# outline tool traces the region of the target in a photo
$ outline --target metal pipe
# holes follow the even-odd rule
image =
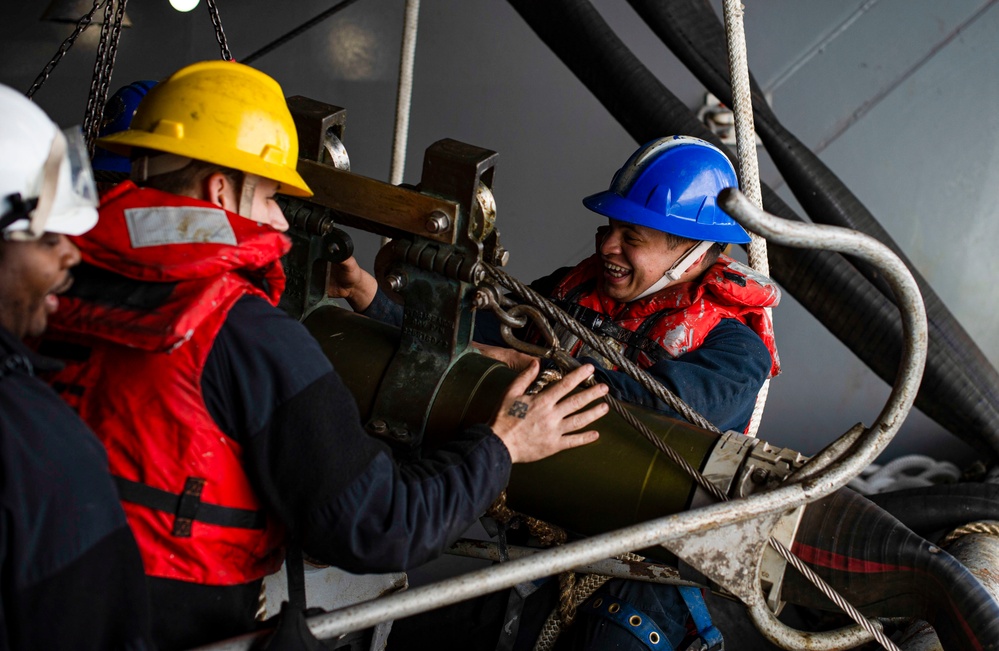
[[[846,253],[870,262],[880,270],[894,293],[901,313],[904,337],[903,353],[894,385],[887,401],[873,425],[867,428],[850,448],[855,452],[850,458],[843,457],[831,462],[821,478],[813,477],[801,480],[824,494],[840,488],[877,458],[897,432],[912,406],[925,365],[928,337],[925,310],[918,286],[904,264],[889,248],[870,237],[855,231],[832,226],[794,222],[778,218],[757,208],[737,189],[729,188],[719,194],[719,205],[743,226],[763,235],[771,242],[797,248],[816,248]]]
[[[366,602],[307,619],[308,627],[317,638],[326,639],[370,627],[380,622],[406,617],[514,586],[520,583],[570,570],[575,567],[607,559],[633,550],[647,548],[664,542],[715,528],[719,522],[739,522],[757,517],[761,514],[786,510],[788,502],[803,503],[809,494],[796,485],[752,496],[743,500],[712,505],[697,510],[671,515],[539,552],[534,555],[378,599]],[[220,643],[199,647],[200,651],[247,651],[266,631],[240,636]]]
[[[631,561],[611,558],[573,568],[574,572],[586,574],[596,574],[613,578],[671,585],[696,587],[700,588],[704,586],[695,582],[680,579],[676,568],[661,564],[639,561]],[[540,549],[510,545],[506,547],[507,556],[504,560],[500,544],[479,540],[461,539],[445,552],[454,555],[498,562],[505,562],[531,556],[540,552]]]
[[[897,432],[913,404],[925,364],[928,336],[925,310],[918,286],[904,264],[888,247],[861,233],[831,226],[798,223],[780,219],[764,212],[737,190],[730,188],[719,194],[719,205],[742,225],[776,243],[798,248],[818,248],[846,253],[870,262],[884,274],[901,312],[903,331],[903,353],[891,394],[874,424],[860,433],[854,427],[819,456],[817,462],[800,477],[790,476],[789,482],[807,485],[827,494],[841,487],[877,458]],[[789,649],[843,649],[847,638],[866,639],[870,634],[856,629],[848,629],[822,634],[802,633],[782,623],[765,607],[761,598],[755,598],[747,605],[755,625],[773,641]],[[853,454],[836,456],[844,448]]]

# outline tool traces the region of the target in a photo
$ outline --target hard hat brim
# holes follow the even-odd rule
[[[229,151],[225,153],[226,161],[220,161],[212,150],[202,147],[191,141],[186,141],[154,133],[130,129],[97,139],[96,144],[112,152],[128,156],[135,147],[142,148],[169,153],[236,169],[278,182],[281,186],[279,192],[291,196],[308,197],[314,194],[304,180],[297,172],[284,166],[271,163],[249,153]]]
[[[612,191],[604,191],[582,199],[584,206],[593,212],[615,220],[642,226],[688,239],[734,244],[746,244],[752,241],[747,231],[735,222],[728,224],[712,224],[708,229],[705,225],[689,220],[673,219],[669,221],[669,227],[665,229],[663,215],[639,205],[632,201],[624,198]]]

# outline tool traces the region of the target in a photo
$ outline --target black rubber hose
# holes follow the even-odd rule
[[[550,0],[546,2],[508,0],[528,24],[638,142],[643,143],[666,134],[679,133],[697,136],[720,146],[720,141],[628,50],[589,3],[577,0]],[[901,353],[901,321],[895,305],[861,275],[845,257],[831,252],[793,249],[772,245],[768,246],[772,276],[878,375],[890,383],[896,375]],[[932,396],[920,391],[917,406],[989,458],[997,456],[999,438],[989,426],[990,420],[981,416],[976,408],[965,412],[960,395],[955,405],[941,404]],[[802,221],[765,183],[762,187],[765,209],[780,217]],[[927,377],[941,375],[939,367],[928,364]]]
[[[982,521],[999,521],[999,485],[987,483],[962,483],[958,484],[946,484],[915,488],[871,495],[867,498],[902,522],[905,526],[924,537],[936,532],[948,532],[969,522]]]
[[[961,436],[982,436],[993,450],[999,451],[999,374],[983,353],[890,236],[861,202],[819,158],[782,125],[767,103],[761,90],[751,77],[752,100],[756,130],[785,181],[812,221],[854,229],[872,236],[891,248],[906,264],[919,285],[926,307],[930,332],[927,370],[916,402],[920,409],[950,431]],[[630,4],[656,34],[703,84],[724,103],[733,107],[725,28],[710,4],[703,0],[629,0]],[[859,260],[853,263],[881,292],[892,299],[891,293],[876,269]],[[970,426],[972,433],[958,433]],[[890,383],[891,377],[881,376]]]
[[[977,579],[956,559],[909,530],[900,522],[868,500],[848,488],[806,507],[791,551],[806,562],[841,595],[868,616],[887,617],[913,617],[931,622],[945,649],[999,649],[999,605]],[[788,569],[781,597],[790,603],[834,611],[835,606],[810,583],[794,570]]]

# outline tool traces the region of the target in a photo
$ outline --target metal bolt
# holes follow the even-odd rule
[[[433,211],[427,219],[425,226],[426,230],[433,234],[438,234],[443,233],[450,229],[451,224],[448,216],[442,212],[438,211]]]
[[[480,263],[475,263],[469,273],[469,277],[472,283],[477,285],[481,283],[486,279],[487,273],[485,268]]]
[[[388,431],[388,427],[387,423],[383,420],[375,420],[370,423],[369,428],[371,432],[377,435],[383,435]]]
[[[761,467],[757,467],[752,471],[751,476],[751,480],[754,484],[761,485],[765,484],[769,478],[770,474],[768,470]]]
[[[396,440],[402,442],[406,442],[410,440],[410,435],[409,431],[403,428],[393,428],[391,431],[391,436]]]
[[[399,272],[391,272],[386,277],[386,282],[391,290],[397,292],[406,287],[407,283],[407,279],[405,275]]]
[[[509,251],[501,246],[497,246],[494,252],[494,257],[493,264],[496,266],[503,267],[507,265],[509,261],[510,255]]]

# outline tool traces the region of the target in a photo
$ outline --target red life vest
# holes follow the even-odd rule
[[[599,334],[610,337],[620,343],[625,353],[645,369],[664,358],[676,358],[701,346],[709,333],[724,318],[735,318],[758,334],[770,352],[772,359],[771,376],[775,376],[781,371],[771,320],[764,308],[778,305],[781,291],[773,281],[724,254],[697,281],[675,284],[645,298],[624,303],[615,300],[599,292],[599,281],[603,271],[603,263],[599,255],[594,255],[577,265],[556,286],[552,298],[577,319]],[[574,340],[561,342],[574,355],[578,354],[582,344]]]
[[[140,549],[147,575],[209,585],[235,585],[255,580],[280,568],[284,528],[265,512],[244,471],[241,446],[221,431],[206,409],[200,383],[205,361],[232,305],[246,294],[261,296],[276,305],[286,281],[279,260],[290,246],[282,234],[204,202],[135,186],[127,181],[105,195],[98,225],[84,236],[74,239],[86,264],[130,279],[155,283],[129,285],[142,291],[120,292],[111,284],[98,293],[60,298],[60,308],[50,323],[48,345],[58,340],[90,352],[86,359],[68,359],[66,368],[53,378],[53,385],[97,434],[107,449],[111,473],[118,483],[126,515]]]

